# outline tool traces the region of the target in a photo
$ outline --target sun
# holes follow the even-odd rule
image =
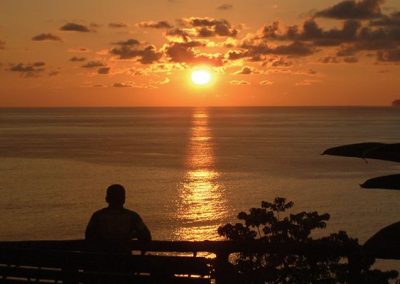
[[[200,86],[204,86],[209,84],[212,80],[212,74],[210,70],[208,68],[204,67],[196,67],[198,68],[194,68],[191,73],[191,80],[193,84]]]

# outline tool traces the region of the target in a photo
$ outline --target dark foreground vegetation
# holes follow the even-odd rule
[[[262,202],[261,208],[253,208],[248,212],[241,212],[238,216],[239,222],[235,224],[227,224],[219,228],[218,233],[229,240],[221,241],[188,242],[154,241],[148,242],[132,241],[131,246],[133,254],[106,254],[87,250],[87,245],[84,240],[61,241],[44,241],[0,242],[0,283],[50,283],[107,283],[146,283],[163,284],[174,283],[201,284],[205,283],[228,284],[241,283],[245,284],[272,283],[386,283],[396,280],[397,271],[382,271],[371,268],[375,256],[363,250],[356,240],[349,237],[344,231],[321,238],[313,238],[312,234],[315,230],[325,228],[330,215],[311,212],[289,213],[294,204],[278,197],[272,202]],[[212,258],[201,256],[202,252],[214,254]]]
[[[240,275],[241,283],[388,283],[390,279],[397,278],[398,273],[394,271],[382,271],[370,268],[374,263],[375,259],[364,252],[357,240],[350,237],[343,231],[320,238],[313,238],[312,233],[316,230],[325,228],[330,217],[329,214],[320,214],[316,212],[302,212],[295,214],[286,213],[294,204],[284,198],[276,198],[272,203],[263,201],[260,208],[251,208],[248,213],[242,212],[238,214],[239,223],[226,225],[219,228],[218,233],[234,241],[251,241],[257,240],[269,247],[284,247],[285,245],[296,244],[305,248],[301,253],[297,252],[293,253],[288,251],[286,253],[266,251],[254,252],[242,252],[236,255],[233,268],[236,274]],[[341,249],[344,253],[340,254]]]

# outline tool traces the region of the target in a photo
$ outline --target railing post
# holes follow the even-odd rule
[[[230,254],[225,251],[219,251],[216,253],[215,266],[215,276],[216,284],[230,284],[229,274],[228,269],[229,262],[228,261],[229,255]]]

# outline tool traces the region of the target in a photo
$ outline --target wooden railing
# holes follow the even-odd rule
[[[282,255],[329,256],[347,258],[350,269],[350,276],[351,282],[356,283],[360,273],[361,265],[360,263],[362,255],[368,254],[358,246],[343,246],[320,244],[307,245],[295,243],[288,243],[277,245],[270,245],[257,241],[236,242],[232,241],[202,241],[198,242],[184,241],[153,241],[149,242],[131,241],[131,248],[133,252],[146,252],[147,255],[154,253],[162,253],[179,255],[190,254],[193,256],[197,256],[202,253],[215,254],[210,259],[212,269],[210,273],[209,278],[215,279],[215,283],[220,284],[232,283],[230,270],[229,256],[234,253],[246,252],[249,253],[256,252],[258,253],[263,252],[274,253]],[[85,241],[81,240],[67,240],[63,241],[30,241],[8,242],[0,242],[0,253],[6,253],[11,249],[21,249],[43,251],[73,252],[80,255],[85,259],[84,255],[87,254]],[[387,248],[386,253],[384,248],[381,254],[370,254],[368,256],[387,259],[400,259],[393,254],[393,249]]]

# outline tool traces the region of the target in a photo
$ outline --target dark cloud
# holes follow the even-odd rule
[[[371,20],[370,25],[373,26],[379,26],[396,27],[400,27],[400,12],[396,12],[389,15],[384,15],[380,18],[379,19]]]
[[[90,32],[91,30],[87,27],[83,25],[74,23],[68,23],[64,25],[60,28],[60,30],[65,31],[85,32]]]
[[[334,28],[326,31],[324,31],[319,27],[315,21],[309,20],[304,23],[303,27],[303,31],[300,35],[300,40],[309,40],[313,41],[315,45],[326,46],[331,46],[338,45],[344,42],[348,42],[352,41],[356,38],[358,29],[361,27],[361,23],[355,20],[348,20],[343,23],[342,29],[338,29]]]
[[[339,19],[368,19],[380,17],[382,15],[381,13],[380,4],[384,2],[384,0],[363,0],[359,1],[351,0],[347,0],[337,3],[331,7],[324,10],[320,11],[315,14],[316,17],[321,17]]]
[[[173,27],[171,24],[166,21],[144,21],[139,23],[139,27],[146,28],[164,29],[169,29]]]
[[[356,40],[357,36],[357,32],[361,26],[361,22],[354,20],[348,20],[344,22],[341,29],[334,28],[327,30],[323,30],[313,18],[304,22],[301,29],[297,26],[291,26],[284,31],[280,31],[279,22],[275,22],[271,25],[263,27],[261,38],[267,40],[282,40],[307,41],[319,46],[332,46],[339,45],[345,42],[350,42]]]
[[[118,56],[119,59],[129,59],[134,58],[139,56],[139,52],[138,49],[127,46],[119,46],[121,47],[117,47],[110,50],[110,53],[113,55]]]
[[[273,60],[272,59],[271,66],[276,67],[288,67],[293,65],[293,62],[289,61],[288,61],[285,59],[281,57],[279,59]]]
[[[38,35],[37,35],[33,37],[32,38],[33,41],[62,41],[60,37],[57,36],[50,33],[43,33]]]
[[[43,62],[34,62],[36,63],[31,63],[23,64],[25,63],[12,64],[8,70],[8,71],[21,73],[20,74],[24,77],[35,77],[39,76],[39,74],[45,71],[45,63]]]
[[[161,58],[162,54],[162,53],[157,52],[155,47],[151,45],[150,45],[139,51],[140,54],[139,55],[140,57],[139,62],[143,64],[152,64],[152,63],[157,61]]]
[[[179,37],[183,39],[184,41],[188,41],[190,38],[190,34],[186,31],[180,28],[173,28],[175,29],[171,29],[166,32],[166,35],[169,36]]]
[[[247,57],[246,52],[242,51],[229,50],[227,54],[227,58],[230,60],[236,60],[241,59],[245,57]]]
[[[112,22],[107,25],[111,28],[125,28],[128,26],[124,23],[122,23]]]
[[[233,9],[233,5],[231,4],[223,4],[219,6],[218,5],[217,9],[220,10],[224,11]]]
[[[195,57],[195,53],[193,50],[194,47],[202,46],[202,44],[198,42],[192,41],[194,42],[174,42],[169,45],[166,50],[166,53],[169,57],[172,62],[187,62],[191,61]]]
[[[165,52],[167,56],[171,62],[179,63],[192,64],[207,64],[215,66],[223,66],[223,60],[222,56],[215,56],[206,54],[202,54],[196,51],[194,48],[204,46],[204,44],[196,41],[190,42],[172,42],[166,47]]]
[[[90,61],[80,67],[85,68],[90,68],[105,67],[105,64],[103,62],[99,61]]]
[[[114,82],[113,87],[120,88],[132,87],[131,83],[115,83]]]
[[[197,36],[202,37],[212,37],[216,36],[229,37],[236,37],[238,33],[238,30],[232,27],[228,21],[223,19],[218,20],[210,18],[199,18],[191,17],[193,18],[183,19],[183,24],[188,25],[195,28],[197,32]]]
[[[285,29],[280,28],[279,21],[264,27],[260,35],[254,37],[252,41],[261,41],[256,48],[248,48],[247,54],[242,52],[239,54],[231,53],[229,57],[249,57],[252,53],[259,54],[266,54],[271,52],[266,45],[266,41],[287,41],[307,43],[309,50],[303,48],[304,53],[298,44],[297,53],[305,55],[312,54],[312,47],[338,46],[337,56],[344,57],[352,57],[352,59],[345,59],[355,61],[354,56],[361,51],[382,51],[395,49],[400,46],[400,26],[396,26],[396,22],[397,16],[400,20],[400,13],[394,13],[389,17],[382,17],[376,20],[373,20],[368,23],[353,19],[344,21],[341,28],[322,29],[314,19],[306,20],[301,27],[297,26],[291,26]],[[286,49],[278,48],[273,52],[278,52],[283,55]],[[325,60],[329,63],[335,60]],[[259,58],[253,57],[255,61]]]
[[[299,56],[305,56],[310,55],[314,53],[314,51],[313,47],[304,43],[299,41],[294,42],[287,45],[280,45],[273,49],[271,49],[271,53],[274,54],[280,55]]]
[[[250,43],[246,43],[242,44],[241,48],[246,51],[240,54],[241,58],[249,57],[253,61],[263,61],[265,55],[275,55],[300,56],[307,56],[313,54],[316,50],[310,45],[300,41],[295,41],[286,45],[279,45],[275,47],[269,47],[266,43],[262,42],[257,44]]]
[[[114,43],[114,45],[125,46],[133,46],[140,45],[140,42],[138,40],[134,39],[127,39],[129,40],[121,41]]]
[[[380,51],[377,53],[377,57],[378,61],[385,62],[400,62],[400,48],[396,48],[398,49],[384,50],[386,51]]]
[[[120,59],[129,59],[138,58],[138,61],[143,64],[149,64],[153,63],[157,61],[162,57],[162,53],[158,52],[153,45],[149,45],[144,48],[140,48],[136,45],[139,45],[139,42],[133,39],[126,41],[117,43],[119,46],[112,49],[110,51],[111,54],[116,56]]]
[[[97,72],[99,74],[109,74],[110,68],[111,67],[102,67],[98,69]]]
[[[70,57],[69,61],[74,62],[82,62],[86,60],[86,58],[84,57],[77,57],[75,56],[71,58]]]

